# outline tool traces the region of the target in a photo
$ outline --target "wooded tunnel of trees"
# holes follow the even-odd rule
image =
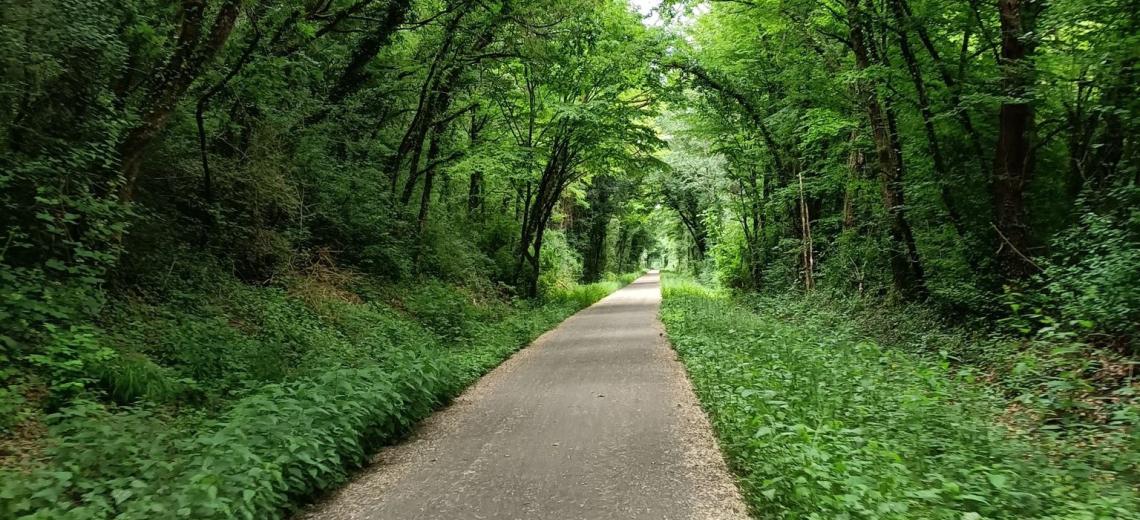
[[[18,471],[53,464],[75,475],[47,472],[0,497],[0,516],[83,502],[90,517],[159,515],[157,507],[189,508],[198,516],[269,512],[342,481],[345,462],[393,435],[540,331],[605,293],[596,283],[653,266],[746,294],[784,294],[934,315],[946,326],[1071,347],[1049,372],[1073,374],[1071,404],[1090,417],[1131,406],[1133,361],[1140,350],[1140,77],[1140,5],[1134,0],[665,0],[647,19],[622,0],[0,0],[0,438],[1,466]],[[288,396],[322,388],[318,375],[339,369],[370,385],[412,366],[400,347],[410,342],[460,363],[426,384],[422,405],[381,427],[356,424],[350,452],[316,477],[286,474],[280,486],[243,472],[257,493],[209,499],[187,463],[149,466],[146,486],[185,481],[185,496],[155,486],[171,503],[130,499],[127,461],[93,469],[91,460],[197,460],[218,444],[159,448],[132,438],[230,432]],[[449,343],[498,344],[495,356],[447,350]]]

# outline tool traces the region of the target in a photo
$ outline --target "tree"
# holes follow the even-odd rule
[[[1027,185],[1033,174],[1035,158],[1033,138],[1035,121],[1031,87],[1033,79],[1034,28],[1043,0],[1000,0],[998,4],[1001,26],[1001,53],[1002,85],[1005,97],[1000,108],[993,183],[994,201],[994,226],[1001,242],[998,257],[1001,274],[1005,279],[1016,280],[1031,274],[1033,263],[1026,255],[1031,240],[1024,198]]]

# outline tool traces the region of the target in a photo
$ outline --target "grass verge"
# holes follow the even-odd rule
[[[1004,401],[967,371],[956,371],[943,359],[931,359],[881,347],[832,314],[798,307],[799,316],[791,317],[781,308],[753,304],[750,308],[694,283],[669,277],[665,283],[662,316],[670,339],[684,363],[753,513],[759,518],[994,519],[1002,518],[1083,519],[1140,518],[1140,498],[1125,469],[1099,465],[1088,444],[1024,435],[1002,423]]]

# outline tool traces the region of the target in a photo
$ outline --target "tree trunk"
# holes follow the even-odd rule
[[[785,163],[782,153],[765,121],[764,115],[750,100],[735,88],[728,85],[726,81],[714,77],[706,70],[695,64],[686,64],[674,63],[672,66],[697,78],[700,83],[712,90],[735,101],[741,107],[756,126],[766,147],[769,151],[775,167],[781,176],[786,174]]]
[[[467,199],[467,212],[469,217],[473,216],[483,205],[483,175],[481,171],[476,170],[471,172],[469,179],[469,185]],[[477,144],[479,140],[479,134],[482,128],[487,123],[485,118],[481,122],[477,109],[471,113],[471,123],[468,134],[469,147],[474,148]]]
[[[984,167],[982,140],[980,135],[974,126],[969,113],[962,105],[959,82],[951,72],[949,67],[940,55],[924,25],[913,20],[912,13],[906,0],[891,0],[896,2],[904,13],[906,25],[898,30],[905,31],[908,27],[914,30],[923,46],[931,57],[938,71],[943,82],[947,88],[954,112],[969,139],[970,149],[983,172],[983,178],[987,177]],[[971,34],[968,28],[966,35]],[[969,38],[964,36],[965,41]]]
[[[1110,183],[1120,170],[1119,166],[1124,158],[1129,132],[1121,113],[1128,105],[1129,101],[1137,98],[1137,57],[1129,56],[1120,63],[1118,75],[1110,81],[1110,85],[1102,96],[1101,105],[1107,108],[1103,117],[1103,127],[1097,141],[1098,147],[1090,158],[1090,175],[1094,189],[1098,195],[1113,184]],[[1131,28],[1137,25],[1136,19],[1139,15],[1133,10]]]
[[[806,201],[804,187],[802,172],[797,172],[799,184],[799,201],[801,224],[802,260],[804,271],[804,277],[805,291],[810,292],[814,289],[814,259],[810,220],[810,212]]]
[[[934,116],[928,92],[917,59],[912,50],[908,35],[909,23],[902,6],[902,0],[890,0],[890,6],[895,19],[899,26],[896,33],[900,50],[915,89],[920,113],[926,137],[928,151],[931,157],[941,200],[947,211],[950,221],[960,238],[964,236],[966,232],[959,209],[950,188],[951,184],[950,174],[945,162],[934,124]]]
[[[422,130],[416,140],[408,178],[404,186],[401,199],[402,204],[407,205],[410,201],[417,183],[421,174],[433,173],[434,169],[433,161],[438,157],[439,149],[438,139],[446,130],[448,121],[441,120],[431,124],[431,141],[429,145],[427,164],[421,171],[418,164],[421,152],[423,138],[427,132]],[[449,83],[441,85],[433,103],[426,113],[422,124],[426,124],[437,115],[446,113],[450,106],[451,100],[450,83],[458,80],[458,69],[448,76]]]
[[[844,193],[843,206],[843,229],[852,229],[856,226],[855,207],[855,198],[857,194],[858,186],[865,176],[866,159],[862,149],[858,147],[858,130],[852,130],[849,140],[850,150],[848,156],[848,169],[849,173],[847,185]]]
[[[436,124],[435,117],[446,117],[446,121],[451,120],[446,115],[452,101],[452,95],[459,87],[461,77],[464,70],[462,64],[455,62],[456,55],[449,63],[450,50],[455,42],[455,37],[459,32],[460,23],[471,9],[465,9],[452,18],[445,30],[445,38],[444,43],[436,54],[420,93],[420,102],[415,116],[400,145],[392,167],[391,190],[395,193],[402,161],[408,152],[412,153],[411,165],[409,169],[409,178],[406,183],[400,201],[406,205],[410,200],[415,185],[418,181],[418,162],[429,128]],[[499,12],[467,48],[466,53],[478,53],[494,42],[495,33],[512,10],[509,2],[504,2]]]
[[[587,202],[591,210],[584,223],[586,235],[586,248],[583,254],[583,280],[587,282],[594,282],[600,279],[605,269],[606,238],[608,225],[613,209],[611,197],[617,184],[611,176],[598,176],[593,179],[587,193]]]
[[[127,203],[133,199],[134,189],[147,148],[164,129],[175,109],[189,87],[200,74],[205,64],[212,60],[225,44],[233,28],[239,13],[240,0],[228,0],[220,7],[206,41],[201,43],[204,14],[206,6],[205,0],[182,0],[182,18],[177,43],[172,55],[160,72],[156,74],[141,111],[141,123],[129,131],[121,146],[123,181],[119,195],[120,201]]]
[[[903,185],[904,171],[901,154],[901,144],[894,129],[893,118],[879,98],[876,86],[862,79],[856,85],[857,95],[866,107],[872,133],[881,180],[883,198],[888,214],[891,242],[890,261],[894,288],[907,298],[924,297],[926,293],[923,271],[917,252],[911,228],[906,217]],[[858,70],[863,71],[872,66],[858,0],[847,0],[847,10],[850,26],[850,41]]]
[[[617,248],[616,257],[617,261],[616,268],[618,272],[625,272],[625,262],[627,251],[626,245],[628,241],[629,232],[626,226],[622,225],[619,230],[619,233],[617,241]]]
[[[424,177],[424,182],[422,190],[417,222],[419,231],[422,235],[426,227],[431,200],[435,172],[437,165],[435,161],[439,154],[440,150],[440,139],[447,126],[443,123],[439,123],[433,129],[430,141],[427,159],[428,163],[425,168]]]
[[[360,39],[349,60],[348,64],[329,93],[329,100],[335,105],[360,88],[367,81],[368,76],[365,72],[366,67],[389,42],[401,24],[405,21],[412,4],[412,0],[390,0],[381,19],[373,26],[373,30]],[[345,10],[345,16],[351,15],[351,10]],[[363,2],[357,5],[367,5]],[[336,25],[330,23],[330,28]]]
[[[769,183],[765,181],[763,188],[755,167],[750,167],[745,201],[747,217],[741,217],[745,224],[748,253],[748,263],[749,283],[754,290],[760,290],[762,285],[763,269],[762,242],[764,235],[764,221],[762,213],[767,197],[766,191],[769,187]],[[747,228],[751,228],[751,233],[747,232]]]
[[[1032,65],[1030,59],[1034,45],[1026,38],[1034,30],[1035,9],[1032,0],[999,0],[998,4],[1001,22],[1001,61],[1003,90],[1007,98],[1000,107],[998,135],[993,176],[993,215],[999,244],[998,255],[999,272],[1003,279],[1009,281],[1018,280],[1032,273],[1032,263],[1027,259],[1030,235],[1023,195],[1033,172],[1034,157],[1032,139],[1035,121],[1033,105],[1028,100],[1032,83]]]
[[[707,251],[707,234],[700,220],[700,209],[696,200],[692,199],[690,195],[684,194],[671,196],[665,193],[666,202],[677,212],[679,218],[692,239],[697,261],[703,261]]]
[[[572,163],[574,154],[570,148],[571,132],[564,128],[552,143],[551,153],[524,219],[519,247],[516,277],[523,285],[528,297],[538,296],[537,285],[540,272],[541,249],[545,229],[565,187],[573,180]],[[524,260],[530,264],[530,269],[524,272],[521,268]]]
[[[262,35],[254,20],[254,35],[250,40],[235,64],[219,82],[215,84],[199,97],[195,111],[195,119],[198,132],[200,159],[203,172],[202,187],[204,200],[208,203],[213,203],[214,199],[213,183],[210,169],[205,124],[205,112],[210,101],[226,87],[241,71],[250,61],[260,42]]]
[[[465,9],[451,18],[444,30],[444,40],[436,52],[420,90],[416,111],[389,166],[390,191],[393,197],[396,195],[405,158],[412,153],[409,178],[400,200],[405,205],[409,202],[411,195],[409,186],[414,186],[419,169],[419,160],[425,138],[440,106],[440,91],[445,88],[449,89],[458,80],[459,71],[453,68],[447,74],[447,79],[440,79],[447,68],[445,63],[448,57],[460,24],[469,10]],[[445,111],[450,103],[449,97],[442,106]]]

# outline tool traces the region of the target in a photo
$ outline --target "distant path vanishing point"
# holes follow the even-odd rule
[[[595,519],[747,519],[746,509],[723,462],[708,424],[679,362],[667,343],[657,315],[661,297],[659,274],[652,272],[570,318],[480,380],[448,407],[425,421],[408,441],[381,451],[372,466],[328,500],[304,512],[301,518],[338,520]]]

